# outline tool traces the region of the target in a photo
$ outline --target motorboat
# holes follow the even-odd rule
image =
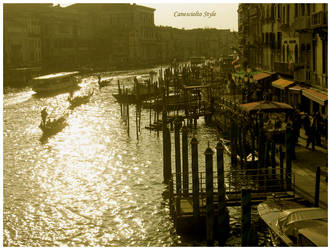
[[[261,218],[266,224],[270,233],[272,242],[274,246],[305,246],[309,245],[318,246],[327,246],[328,244],[327,236],[328,226],[328,219],[327,210],[317,207],[306,207],[305,205],[292,200],[282,200],[274,198],[275,199],[269,199],[261,203],[257,207],[258,213]]]
[[[31,84],[32,90],[38,93],[45,93],[49,92],[70,90],[71,89],[78,88],[78,80],[77,75],[79,74],[78,70],[73,72],[63,72],[45,75],[44,76],[40,76],[33,78]]]

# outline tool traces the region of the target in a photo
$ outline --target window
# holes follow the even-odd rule
[[[281,16],[281,13],[280,15],[281,9],[281,5],[279,3],[277,7],[278,7],[278,20]]]
[[[287,52],[286,50],[287,58],[287,62],[290,62],[290,56],[289,45],[287,45]]]
[[[281,32],[277,32],[277,46],[278,44],[277,49],[281,49],[282,41],[282,33]]]
[[[298,4],[295,4],[295,17],[298,17]]]
[[[291,5],[287,4],[287,22],[285,23],[289,24],[290,10],[290,6]]]
[[[307,14],[309,17],[311,13],[310,12],[310,5],[312,4],[307,4],[306,8],[307,10]]]
[[[305,4],[301,4],[301,16],[304,16],[305,14]]]
[[[313,70],[315,73],[316,69],[316,40],[313,40],[313,46],[312,51],[313,49],[312,53],[313,51]]]
[[[296,43],[295,48],[295,63],[298,63],[298,47]]]
[[[322,42],[322,61],[323,59],[322,64],[322,73],[325,74],[326,74],[327,56],[327,43],[326,39],[323,39]]]

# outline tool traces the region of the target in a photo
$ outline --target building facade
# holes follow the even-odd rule
[[[236,33],[226,29],[196,29],[188,30],[169,27],[155,26],[154,21],[154,13],[155,9],[134,4],[121,4],[81,3],[63,7],[50,4],[4,4],[4,56],[6,68],[39,67],[40,73],[45,73],[86,69],[93,69],[97,71],[107,71],[121,68],[142,67],[171,62],[175,59],[183,62],[193,56],[200,56],[217,58],[231,54],[237,45]]]
[[[41,29],[40,14],[43,10],[48,8],[50,4],[3,4],[3,18],[4,22],[3,29],[3,34],[4,48],[3,52],[4,66],[4,79],[5,85],[8,81],[14,83],[20,80],[20,78],[27,79],[32,75],[37,74],[41,71],[42,62],[41,35]]]
[[[270,72],[277,73],[279,77],[290,80],[297,85],[303,86],[300,91],[301,95],[297,99],[296,103],[300,102],[300,108],[309,113],[317,111],[327,116],[327,92],[328,86],[327,82],[328,76],[327,70],[328,60],[327,56],[328,46],[327,40],[328,28],[328,15],[327,4],[320,3],[316,4],[300,3],[296,4],[282,3],[271,3],[269,4],[239,4],[238,13],[238,26],[239,40],[241,51],[241,61],[244,62],[246,67]]]

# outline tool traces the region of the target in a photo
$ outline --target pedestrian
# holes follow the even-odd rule
[[[274,128],[277,129],[275,130],[281,129],[282,123],[282,122],[279,116],[276,117]]]
[[[316,145],[321,146],[321,138],[322,126],[321,117],[319,113],[320,112],[316,112],[314,115],[313,120],[314,127],[316,128],[315,135],[316,141]]]
[[[307,126],[306,129],[307,141],[306,148],[309,148],[310,143],[312,143],[312,150],[315,150],[315,138],[314,136],[315,130],[313,126],[313,124],[308,124],[310,125],[305,125]]]

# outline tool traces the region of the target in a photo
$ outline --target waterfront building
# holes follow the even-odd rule
[[[138,65],[142,66],[148,64],[154,63],[157,59],[156,51],[157,47],[155,32],[154,17],[154,9],[134,4],[82,4],[74,4],[67,7],[65,9],[73,10],[87,17],[84,24],[80,24],[82,30],[86,31],[86,37],[78,40],[90,40],[94,53],[92,57],[93,64],[100,68],[108,70],[118,67]],[[87,39],[89,35],[92,39]]]
[[[241,52],[241,62],[247,67],[278,74],[278,78],[285,80],[274,83],[270,82],[269,86],[277,93],[273,98],[279,100],[285,100],[304,111],[310,114],[319,111],[325,118],[327,115],[327,63],[328,65],[327,52],[328,48],[327,41],[327,4],[312,4],[304,3],[300,4],[274,3],[268,4],[239,4],[238,13],[238,26],[239,40]]]
[[[62,7],[58,5],[46,4],[5,4],[4,48],[5,70],[15,68],[38,67],[40,73],[46,73],[64,71],[92,69],[96,71],[107,71],[121,68],[142,67],[171,62],[175,59],[179,61],[188,61],[191,56],[202,56],[215,59],[232,54],[237,42],[236,33],[226,29],[195,29],[187,30],[170,27],[154,26],[154,13],[155,9],[134,4],[122,4],[80,3]]]
[[[3,52],[4,60],[4,83],[5,85],[10,82],[12,84],[20,84],[29,80],[34,75],[38,74],[41,70],[42,59],[41,40],[41,35],[40,12],[44,9],[49,7],[49,4],[13,4],[5,3],[3,6],[4,22],[3,29],[4,48]]]

